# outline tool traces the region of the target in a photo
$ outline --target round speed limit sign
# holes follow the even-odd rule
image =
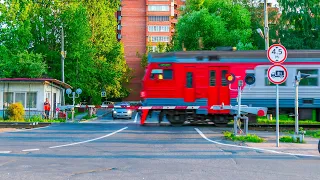
[[[278,63],[280,64],[284,62],[287,58],[287,51],[285,47],[279,44],[275,44],[271,46],[270,46],[267,53],[268,59],[273,63]]]

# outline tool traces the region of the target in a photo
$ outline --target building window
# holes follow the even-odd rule
[[[265,81],[265,86],[275,86],[275,84],[273,84],[273,83],[269,81],[267,73],[268,73],[268,69],[266,69],[265,72],[265,77],[264,75]],[[278,85],[280,86],[286,86],[286,81],[281,84]]]
[[[192,88],[193,86],[193,81],[192,83],[193,79],[193,75],[192,72],[187,72],[186,76],[187,74],[187,80],[186,87],[188,88]]]
[[[157,26],[149,25],[148,27],[148,31],[151,32],[169,32],[169,26]]]
[[[300,71],[300,73],[307,74],[311,75],[306,78],[301,80],[299,84],[301,86],[318,86],[318,70],[316,69],[298,69],[297,72]]]
[[[211,86],[215,86],[216,84],[216,73],[213,69],[211,72],[210,70],[210,83],[209,81],[210,85]]]
[[[169,42],[169,36],[152,36],[150,37],[149,38],[149,42]]]
[[[25,93],[15,93],[15,102],[19,102],[24,106],[22,107],[26,107],[25,104],[26,106],[25,101]]]
[[[169,11],[169,6],[167,5],[149,5],[148,7],[148,11]]]
[[[157,46],[149,46],[148,48],[149,52],[158,52],[158,50]]]
[[[10,107],[8,106],[13,103],[13,92],[4,92],[3,95],[3,104],[4,108]]]
[[[165,21],[169,21],[169,16],[149,16],[148,19],[150,21],[155,21],[160,22]]]
[[[173,70],[171,69],[164,69],[163,72],[163,79],[168,80],[174,79],[173,78]]]
[[[37,93],[35,92],[27,92],[27,104],[26,108],[36,108],[37,106]]]

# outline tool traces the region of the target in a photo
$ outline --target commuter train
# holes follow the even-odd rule
[[[268,107],[268,114],[275,114],[276,100],[276,86],[269,81],[267,75],[267,70],[273,64],[268,60],[266,51],[188,51],[190,52],[153,53],[149,55],[142,88],[141,95],[143,99],[143,106],[173,106],[177,107],[182,106],[204,107],[206,108],[190,108],[161,109],[159,117],[160,122],[165,115],[171,124],[181,124],[187,121],[193,122],[210,121],[218,125],[222,125],[228,123],[232,118],[229,110],[213,110],[209,108],[214,105],[237,105],[237,92],[230,89],[237,89],[238,84],[235,82],[229,85],[225,75],[231,73],[244,82],[249,79],[254,80],[254,84],[243,83],[243,88],[241,101],[243,105],[255,107]],[[320,66],[320,50],[289,50],[287,58],[283,65],[288,69],[288,77],[286,81],[279,86],[279,95],[280,113],[294,113],[294,107],[295,91],[294,84],[295,76],[298,71],[311,75],[307,78],[301,80],[299,88],[299,97],[300,119],[315,119],[320,120],[320,80],[319,76]],[[272,76],[281,76],[281,72],[277,72]],[[152,112],[151,108],[148,113]]]

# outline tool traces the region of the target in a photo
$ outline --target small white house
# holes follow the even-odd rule
[[[4,113],[6,109],[11,103],[20,102],[23,104],[25,111],[26,118],[35,115],[42,115],[44,111],[44,103],[46,98],[48,98],[51,105],[51,109],[50,114],[51,117],[55,117],[56,112],[56,108],[62,102],[63,94],[64,90],[68,88],[73,88],[67,84],[55,79],[35,78],[0,78],[0,117],[4,118]]]

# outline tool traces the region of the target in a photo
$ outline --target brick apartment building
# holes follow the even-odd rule
[[[184,8],[185,0],[121,0],[121,6],[117,12],[118,26],[118,39],[123,43],[126,62],[134,71],[134,77],[129,86],[132,90],[129,97],[125,100],[135,101],[140,99],[141,84],[144,73],[144,69],[140,66],[141,58],[136,56],[137,51],[141,54],[147,52],[147,46],[149,51],[156,51],[157,43],[170,43],[178,17],[180,8]]]

